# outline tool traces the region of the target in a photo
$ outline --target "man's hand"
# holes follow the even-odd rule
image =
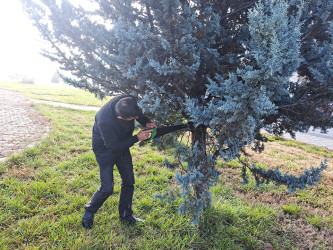
[[[146,128],[157,128],[157,125],[154,123],[146,123]]]
[[[148,139],[150,137],[150,133],[154,130],[150,129],[152,130],[141,130],[137,135],[139,141],[143,141]]]

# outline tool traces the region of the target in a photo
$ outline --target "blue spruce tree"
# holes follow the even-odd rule
[[[333,79],[333,0],[261,0],[257,1],[241,0],[94,0],[95,8],[88,11],[82,7],[75,7],[67,0],[21,0],[26,11],[44,38],[51,44],[51,48],[43,52],[45,56],[62,65],[63,79],[71,85],[91,91],[100,97],[121,93],[136,95],[147,113],[151,113],[160,124],[189,122],[191,138],[188,143],[173,142],[178,145],[177,157],[186,170],[184,174],[177,173],[176,179],[179,184],[183,202],[179,209],[180,213],[189,212],[194,218],[194,223],[198,222],[202,210],[211,203],[209,188],[218,180],[219,172],[216,168],[216,161],[218,157],[228,160],[238,157],[245,147],[252,145],[254,150],[263,150],[264,137],[260,133],[260,129],[268,129],[277,135],[287,132],[293,135],[296,131],[306,132],[312,127],[325,130],[332,127]],[[265,170],[244,163],[243,176],[247,182],[247,168],[253,173],[258,184],[271,180],[289,187],[290,191],[311,186],[320,180],[320,174],[326,164],[306,172],[299,177],[282,174],[278,171]],[[164,198],[172,199],[175,193],[170,191]],[[290,80],[292,75],[296,76],[297,80]]]

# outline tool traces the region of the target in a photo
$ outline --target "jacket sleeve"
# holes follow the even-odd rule
[[[142,126],[146,126],[146,123],[149,123],[150,121],[146,116],[142,115],[141,114],[137,120]]]
[[[97,123],[97,126],[100,132],[102,138],[106,146],[111,152],[112,153],[117,153],[126,150],[137,142],[139,141],[137,136],[135,135],[121,141],[118,139],[118,135],[117,133],[112,126],[101,123]]]

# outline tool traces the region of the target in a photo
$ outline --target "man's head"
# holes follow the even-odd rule
[[[142,110],[140,108],[137,104],[137,103],[133,98],[129,97],[126,97],[121,99],[116,103],[115,110],[117,114],[119,119],[127,120],[131,120],[136,119],[142,114]]]

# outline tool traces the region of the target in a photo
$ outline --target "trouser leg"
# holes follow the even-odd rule
[[[122,218],[130,217],[133,213],[132,208],[132,201],[134,189],[134,182],[135,184],[133,169],[132,158],[130,153],[129,151],[124,154],[120,158],[116,163],[116,165],[120,174],[122,181],[121,187],[121,191],[119,203],[119,216]]]
[[[101,186],[94,194],[90,201],[85,205],[85,210],[91,213],[96,213],[98,209],[102,206],[105,201],[113,192],[114,183],[113,178],[113,170],[114,162],[110,161],[107,163],[103,162],[102,165],[97,158],[97,160],[99,163],[100,176]]]

